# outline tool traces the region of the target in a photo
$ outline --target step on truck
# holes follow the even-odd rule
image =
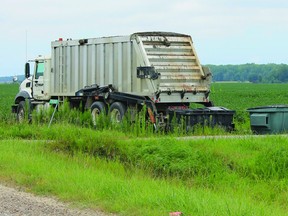
[[[94,120],[102,112],[106,113],[110,112],[111,116],[117,121],[121,121],[128,109],[139,111],[145,105],[147,109],[147,115],[155,126],[167,124],[169,115],[171,119],[171,110],[181,115],[184,110],[189,110],[190,103],[198,103],[208,107],[212,106],[209,96],[212,76],[210,69],[201,65],[195,50],[192,39],[189,35],[169,32],[142,32],[124,36],[117,36],[74,40],[70,39],[65,40],[61,39],[51,42],[51,56],[39,56],[33,60],[34,64],[34,74],[30,75],[30,63],[25,64],[25,79],[20,86],[20,90],[15,99],[15,103],[12,107],[12,111],[17,114],[18,120],[22,120],[26,112],[30,112],[36,108],[45,108],[51,106],[51,101],[68,101],[71,107],[81,107],[86,110],[90,109]],[[226,122],[227,126],[231,124]]]

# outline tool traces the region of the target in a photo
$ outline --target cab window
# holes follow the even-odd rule
[[[37,79],[41,76],[43,76],[44,70],[44,62],[37,62],[36,65],[36,71],[35,78]]]

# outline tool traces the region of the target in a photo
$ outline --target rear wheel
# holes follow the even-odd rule
[[[91,112],[93,125],[96,126],[97,119],[101,113],[107,114],[107,107],[105,103],[103,102],[98,101],[94,102],[91,106]]]
[[[111,121],[117,123],[121,122],[127,110],[126,104],[125,106],[123,103],[119,102],[114,102],[110,107],[110,111]]]

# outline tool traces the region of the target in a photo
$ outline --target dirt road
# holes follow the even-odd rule
[[[104,213],[91,210],[84,210],[69,208],[67,204],[62,203],[53,198],[41,197],[36,196],[28,193],[22,192],[10,187],[0,185],[0,216],[42,216],[46,216],[50,215],[57,216],[93,216],[107,216],[109,215]],[[111,216],[113,215],[109,214]]]

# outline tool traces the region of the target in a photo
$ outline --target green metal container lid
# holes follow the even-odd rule
[[[253,108],[248,108],[247,111],[250,112],[280,112],[278,111],[283,112],[288,112],[288,105],[269,105],[267,106],[261,106]]]

